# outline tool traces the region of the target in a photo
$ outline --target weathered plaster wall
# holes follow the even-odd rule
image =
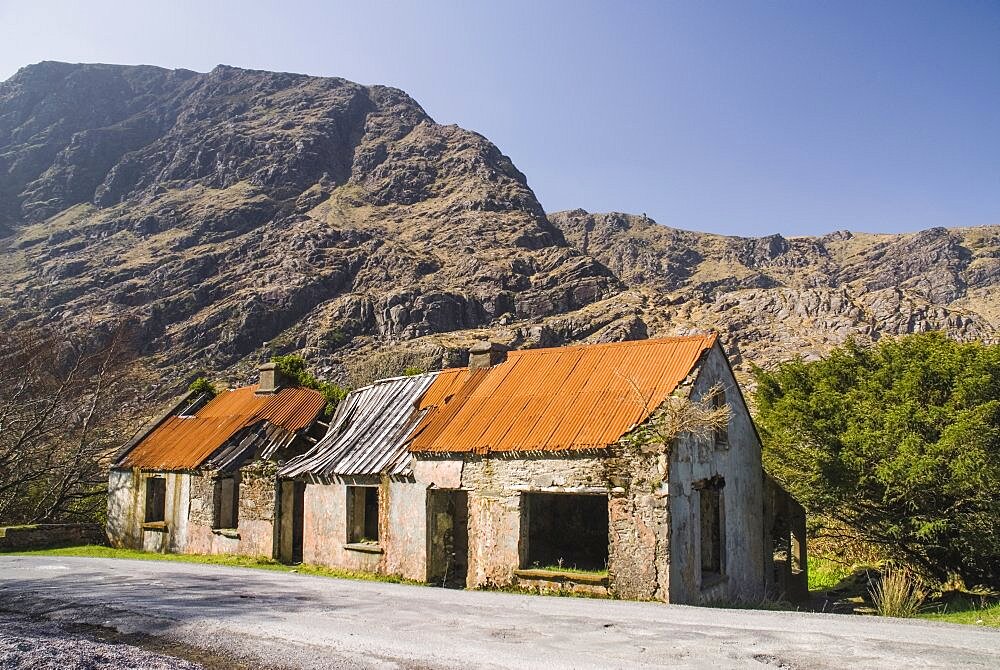
[[[353,570],[397,575],[418,581],[425,581],[427,577],[427,544],[426,487],[411,482],[364,476],[344,483],[306,484],[303,507],[303,562]],[[379,486],[379,553],[353,548],[348,544],[347,509],[347,489],[349,485]]]
[[[730,408],[728,432],[728,448],[717,448],[712,439],[697,440],[687,437],[677,440],[671,459],[669,478],[672,559],[670,565],[669,598],[670,602],[695,604],[726,600],[757,599],[763,595],[765,572],[763,538],[763,484],[760,446],[750,416],[720,348],[717,344],[711,351],[691,389],[692,399],[703,399],[717,382],[722,382]],[[712,587],[704,588],[701,582],[701,524],[698,494],[692,484],[714,476],[724,477],[725,484],[722,494],[725,522],[725,577]]]
[[[347,484],[316,484],[310,483],[305,486],[303,509],[303,563],[370,572],[384,572],[384,553],[374,553],[346,548],[348,541],[347,514]],[[386,503],[385,496],[380,496],[380,545],[385,546],[384,536]]]
[[[111,545],[159,552],[210,554],[235,554],[269,557],[273,555],[275,487],[274,466],[264,461],[245,467],[240,476],[238,528],[228,536],[214,529],[214,473],[163,473],[132,470],[112,470],[109,476],[108,535]],[[162,476],[166,479],[165,528],[144,528],[146,479],[153,476]]]
[[[190,486],[191,476],[185,473],[164,473],[133,470],[112,470],[109,475],[108,534],[111,545],[162,553],[173,552],[183,552],[187,542]],[[146,478],[161,476],[166,479],[165,512],[165,524],[158,528],[144,527]]]
[[[381,488],[388,496],[388,514],[381,533],[387,540],[382,543],[386,550],[384,570],[388,574],[400,575],[405,578],[420,581],[426,581],[428,577],[427,558],[428,539],[427,534],[428,521],[427,516],[427,491],[426,486],[410,482],[390,481]]]
[[[140,526],[142,512],[138,505],[137,473],[131,470],[111,470],[109,474],[107,528],[108,539],[113,547],[136,548],[141,547],[141,530]]]

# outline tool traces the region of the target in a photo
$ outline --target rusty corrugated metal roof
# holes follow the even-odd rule
[[[398,475],[408,474],[410,457],[404,443],[428,407],[417,404],[439,374],[435,372],[419,375],[382,380],[352,392],[339,404],[326,436],[305,454],[290,461],[279,472],[279,476],[286,477],[306,476],[318,478],[383,474]]]
[[[475,453],[574,450],[603,448],[614,443],[643,420],[691,373],[705,351],[715,344],[716,334],[509,352],[506,362],[484,370],[456,373],[451,378],[439,377],[424,396],[446,401],[430,409],[411,437],[409,448],[415,452],[471,452]]]
[[[198,468],[232,438],[250,427],[264,421],[293,434],[311,425],[325,406],[326,402],[322,395],[314,390],[296,387],[286,388],[273,395],[256,395],[256,385],[220,393],[192,416],[170,416],[116,463],[116,467],[134,467],[159,470],[185,470]]]

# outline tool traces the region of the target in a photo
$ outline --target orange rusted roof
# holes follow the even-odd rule
[[[220,393],[191,417],[171,416],[143,439],[117,463],[116,467],[134,467],[159,470],[184,470],[197,468],[239,431],[263,420],[293,433],[308,427],[325,407],[326,402],[322,395],[314,390],[296,387],[283,389],[273,395],[255,395],[256,385]]]
[[[410,442],[411,452],[470,452],[474,453],[573,450],[603,448],[617,441],[646,418],[690,374],[702,356],[717,341],[714,333],[706,335],[510,352],[505,362],[488,369],[472,372],[462,369],[447,377],[442,372],[421,400],[429,409]]]

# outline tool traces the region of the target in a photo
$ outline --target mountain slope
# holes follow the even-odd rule
[[[787,239],[779,235],[760,238],[728,237],[662,227],[646,217],[622,214],[592,214],[579,210],[548,215],[577,249],[598,259],[632,289],[649,296],[642,318],[657,332],[711,325],[723,332],[730,343],[737,344],[750,359],[762,364],[795,355],[817,355],[851,336],[862,339],[941,329],[959,338],[997,340],[1000,319],[1000,226],[959,229],[936,228],[912,234],[876,235],[843,231],[817,238],[803,237]]]
[[[403,91],[337,79],[219,67],[205,74],[144,66],[80,65],[46,62],[24,68],[0,86],[0,327],[44,325],[98,336],[123,319],[131,323],[144,356],[170,381],[202,369],[242,373],[267,341],[272,353],[300,350],[330,375],[349,356],[386,344],[436,348],[445,363],[461,361],[461,347],[486,335],[519,347],[644,337],[717,327],[745,361],[766,364],[796,354],[814,355],[852,335],[868,338],[940,327],[960,338],[996,339],[1000,316],[1000,228],[933,230],[902,236],[837,233],[820,238],[732,238],[666,228],[643,217],[575,211],[545,215],[522,173],[488,139],[459,127],[438,125]]]
[[[618,282],[599,263],[570,247],[546,218],[523,176],[497,148],[476,133],[437,124],[402,91],[332,79],[219,67],[207,74],[142,67],[43,63],[25,68],[0,86],[0,217],[6,229],[0,313],[9,322],[57,323],[66,328],[87,328],[127,314],[138,329],[147,354],[161,356],[164,363],[196,360],[214,369],[228,366],[308,315],[312,325],[305,345],[360,334],[407,339],[437,331],[486,325],[502,314],[531,319],[578,308],[615,293]]]

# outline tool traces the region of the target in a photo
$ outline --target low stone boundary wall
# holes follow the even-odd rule
[[[41,524],[26,526],[0,527],[0,551],[18,551],[90,544],[105,545],[109,542],[103,525],[92,523],[76,523],[74,524]]]

